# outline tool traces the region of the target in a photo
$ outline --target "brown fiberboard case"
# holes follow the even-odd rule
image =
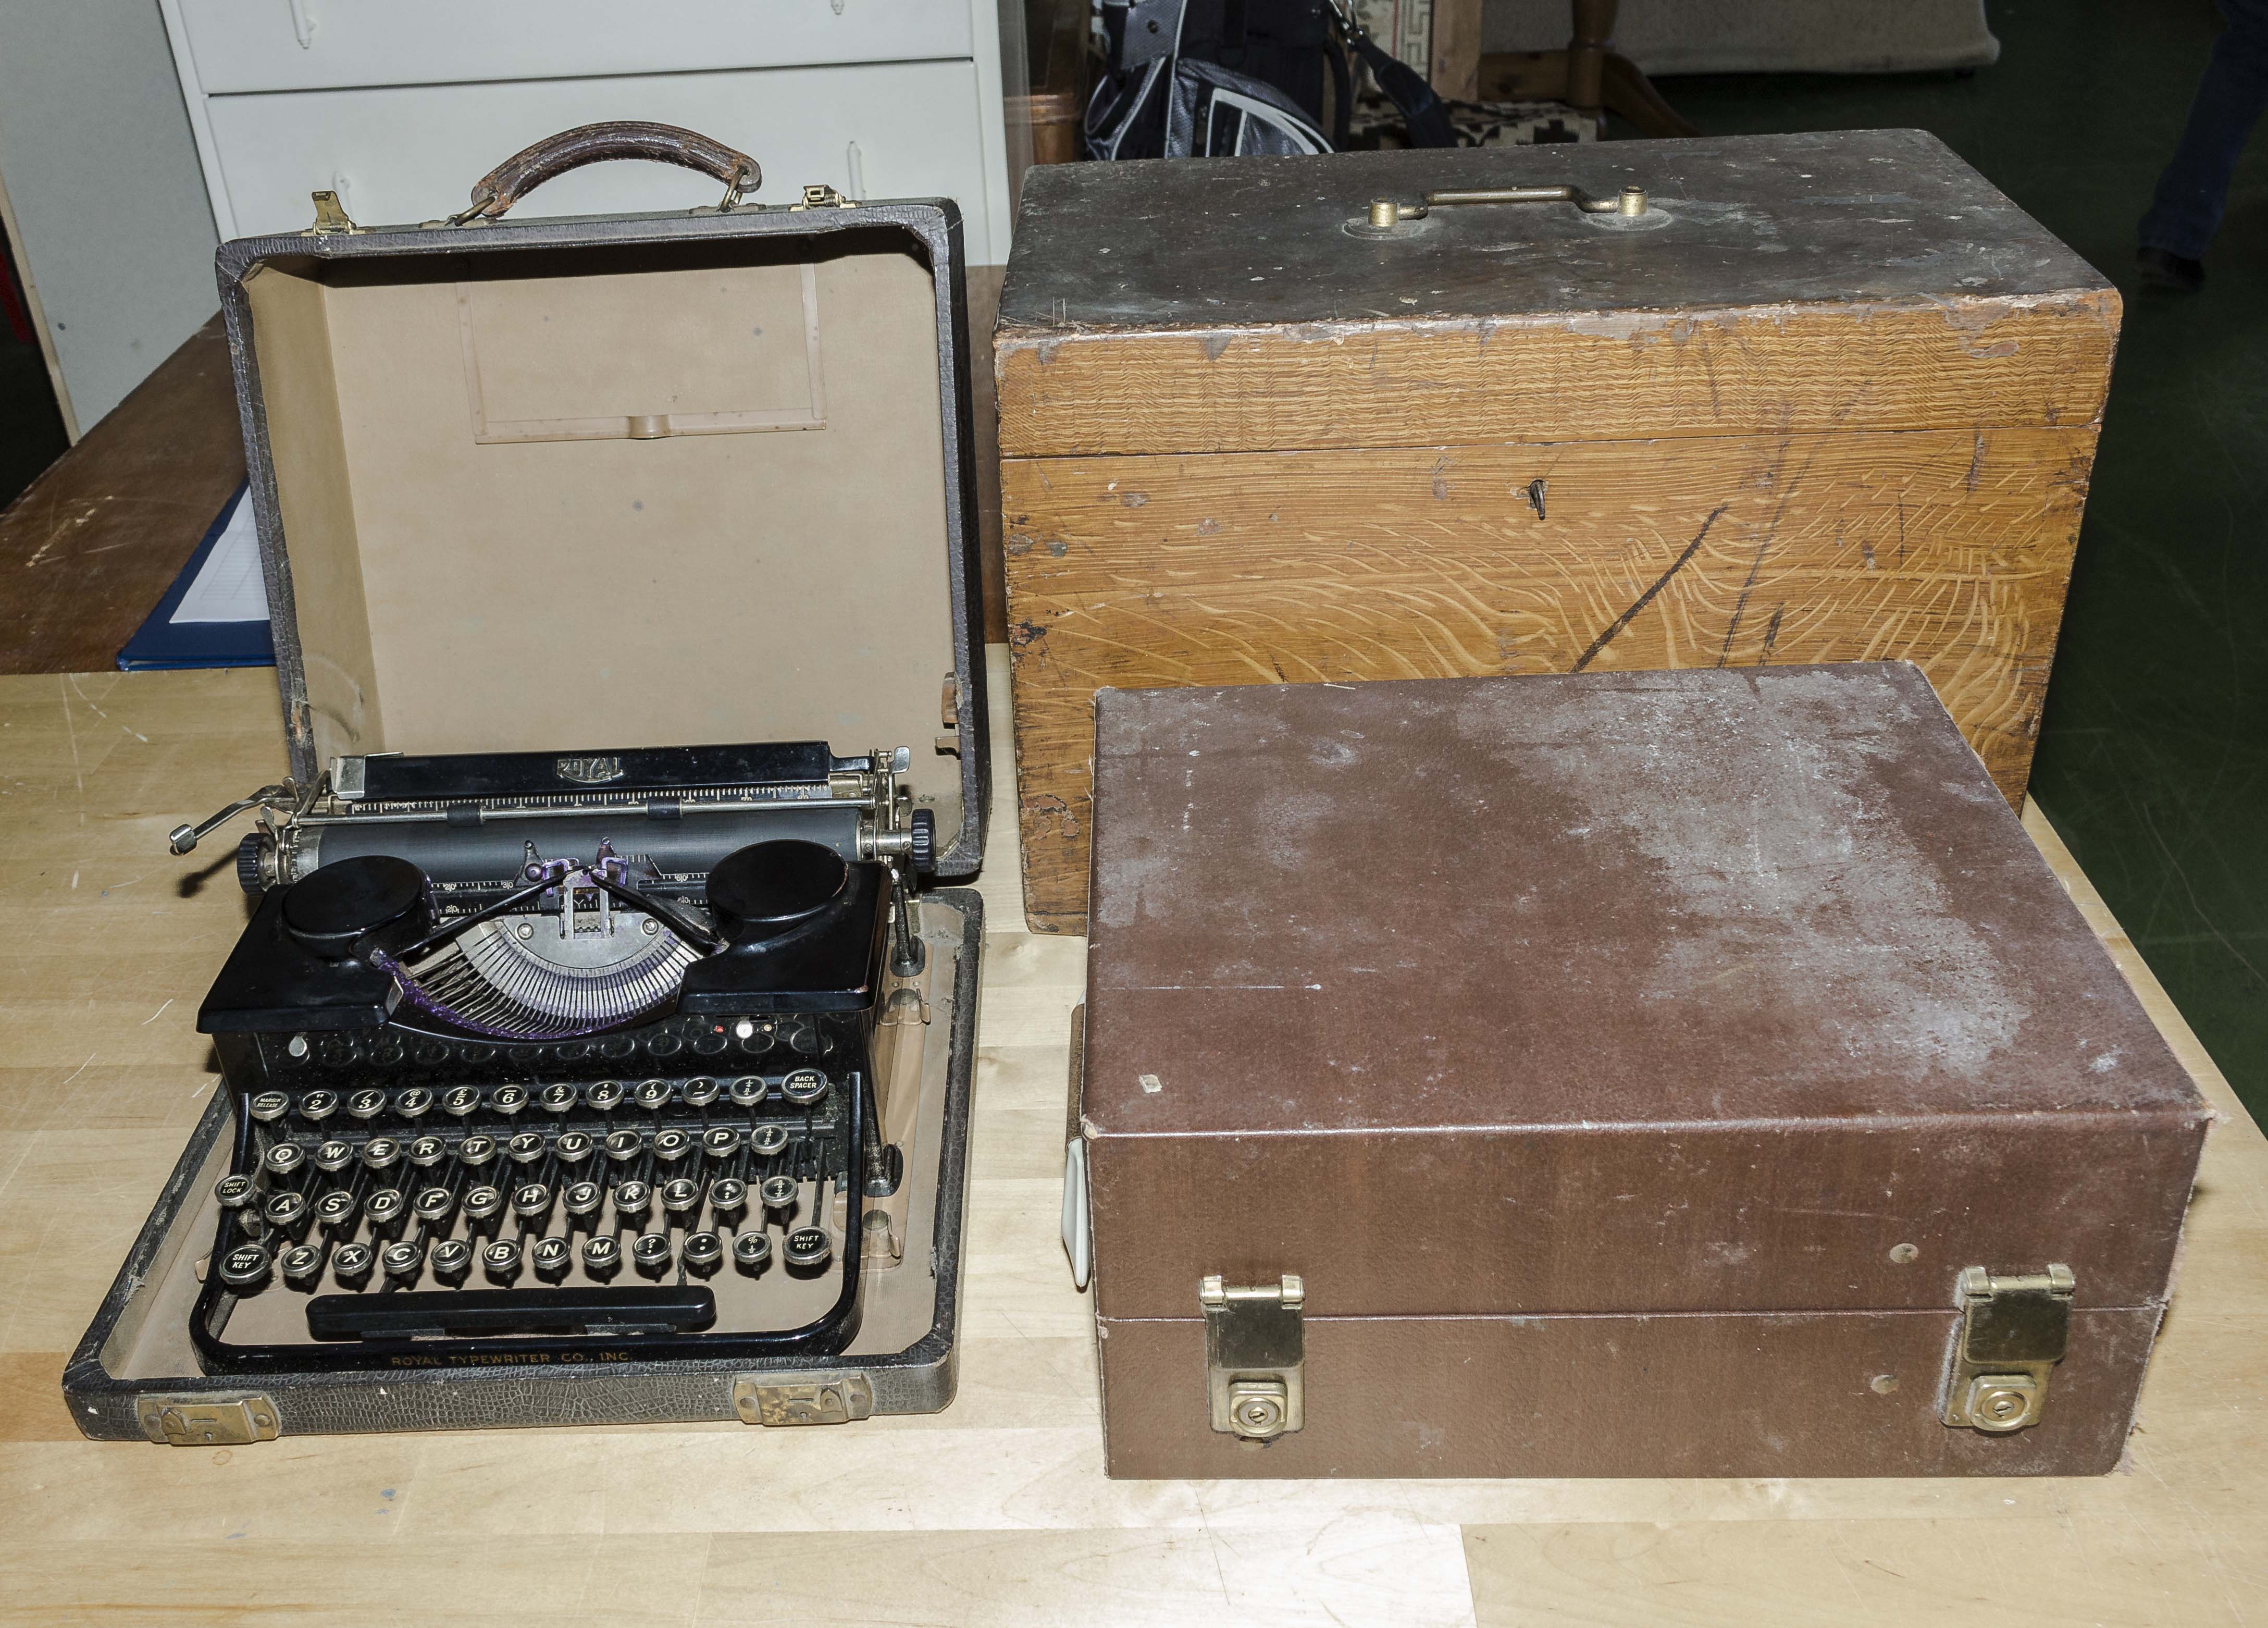
[[[1080,1114],[1110,1471],[1118,1477],[2102,1474],[2117,1463],[2169,1285],[2208,1110],[1915,667],[1861,666],[1103,693],[1097,700],[1097,832]],[[1251,1290],[1292,1274],[1304,1288],[1304,1424],[1262,1445],[1213,1428],[1202,1279]],[[1984,1349],[2012,1306],[2068,1322],[2037,1421],[2008,1432],[1946,1423],[1973,1372],[1956,1373],[1964,1327]],[[1970,1267],[1991,1274],[1992,1304],[1972,1310]]]

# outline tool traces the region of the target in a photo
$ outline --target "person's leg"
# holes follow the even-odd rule
[[[2201,260],[2220,223],[2233,170],[2254,127],[2268,105],[2268,0],[2217,0],[2228,26],[2218,40],[2191,107],[2188,122],[2174,156],[2161,177],[2152,206],[2140,223],[2141,246],[2192,262]]]

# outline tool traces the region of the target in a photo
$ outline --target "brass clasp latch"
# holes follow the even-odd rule
[[[153,1396],[136,1399],[136,1418],[146,1437],[155,1443],[189,1447],[232,1446],[276,1439],[281,1433],[280,1419],[273,1402],[265,1395],[217,1396]]]
[[[1286,1273],[1277,1285],[1229,1288],[1218,1275],[1201,1279],[1200,1300],[1205,1320],[1211,1427],[1213,1431],[1263,1442],[1302,1428],[1304,1422],[1304,1288],[1301,1278]]]
[[[850,209],[858,207],[856,201],[845,196],[829,184],[808,184],[802,187],[799,201],[788,206],[792,212],[818,209]]]
[[[735,1413],[745,1423],[775,1427],[846,1423],[868,1418],[874,1412],[872,1381],[863,1373],[834,1375],[784,1375],[736,1378],[732,1388]]]
[[[2037,1275],[1995,1276],[1981,1265],[1964,1268],[1958,1282],[1963,1312],[1947,1393],[1944,1423],[1993,1433],[2012,1433],[2041,1421],[2052,1370],[2066,1353],[2075,1277],[2068,1265],[2051,1264]]]
[[[314,191],[311,195],[315,211],[315,220],[299,235],[364,235],[372,229],[358,225],[351,220],[345,211],[335,191],[328,189]]]

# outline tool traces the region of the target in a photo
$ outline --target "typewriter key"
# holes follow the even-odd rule
[[[357,1204],[354,1193],[343,1189],[332,1189],[319,1197],[314,1207],[315,1217],[325,1229],[335,1234],[350,1232],[355,1225],[357,1214]]]
[[[358,1288],[368,1279],[375,1259],[374,1251],[367,1245],[357,1241],[342,1244],[334,1252],[332,1257],[332,1275],[343,1287]]]
[[[765,1082],[760,1077],[747,1076],[733,1079],[729,1088],[730,1100],[736,1105],[743,1108],[753,1107],[763,1099],[766,1090]]]
[[[758,1190],[761,1198],[767,1210],[781,1212],[784,1216],[792,1216],[796,1207],[800,1185],[794,1177],[784,1175],[776,1175],[764,1180]]]
[[[315,1245],[301,1244],[286,1250],[279,1258],[279,1267],[286,1282],[295,1288],[312,1289],[319,1279],[324,1263],[323,1251]]]
[[[826,1231],[815,1225],[799,1228],[787,1234],[783,1256],[791,1267],[807,1270],[823,1265],[831,1256],[831,1239]]]
[[[738,1216],[746,1208],[747,1190],[744,1182],[733,1178],[723,1178],[711,1182],[709,1196],[711,1212],[720,1219],[730,1219]]]
[[[686,1225],[692,1212],[699,1208],[703,1196],[700,1184],[688,1178],[677,1177],[664,1183],[660,1190],[663,1208],[674,1225]]]
[[[305,1093],[299,1100],[298,1111],[301,1117],[318,1126],[332,1116],[338,1109],[338,1098],[335,1093],[325,1088]]]
[[[830,1087],[827,1075],[816,1069],[804,1068],[790,1072],[782,1081],[782,1094],[791,1101],[801,1106],[810,1106],[823,1098]]]
[[[439,1137],[426,1134],[409,1142],[407,1151],[408,1161],[413,1168],[423,1170],[431,1170],[439,1166],[447,1155],[446,1143]]]
[[[764,1157],[775,1155],[785,1147],[789,1139],[789,1132],[785,1127],[777,1123],[766,1123],[755,1127],[750,1133],[750,1147],[755,1154]]]
[[[603,1190],[597,1182],[585,1180],[571,1183],[563,1190],[563,1202],[564,1211],[572,1222],[586,1221],[596,1215],[603,1205]]]
[[[507,1156],[513,1164],[523,1167],[530,1166],[541,1160],[546,1150],[543,1138],[540,1132],[523,1131],[512,1135],[506,1143]]]
[[[387,1244],[380,1254],[381,1265],[387,1277],[406,1285],[415,1280],[422,1270],[424,1256],[423,1244],[414,1241],[402,1241]]]
[[[313,1162],[318,1171],[335,1175],[348,1169],[354,1162],[354,1150],[351,1145],[342,1139],[332,1138],[320,1144],[313,1155]]]
[[[687,1080],[681,1089],[681,1098],[688,1106],[697,1109],[705,1109],[717,1101],[722,1091],[718,1082],[712,1079],[700,1077]]]
[[[667,1236],[659,1234],[641,1234],[634,1241],[631,1250],[633,1262],[640,1274],[650,1278],[658,1278],[668,1271],[671,1261],[671,1251]]]
[[[585,1091],[584,1099],[586,1105],[595,1111],[606,1113],[619,1108],[624,1099],[626,1090],[619,1081],[600,1080],[592,1083]]]
[[[428,1186],[417,1192],[412,1206],[416,1219],[430,1230],[446,1227],[455,1206],[455,1195],[445,1187]]]
[[[289,1100],[284,1093],[278,1091],[267,1091],[254,1094],[247,1102],[247,1110],[251,1118],[257,1123],[272,1123],[283,1117],[289,1109]]]
[[[262,1209],[262,1218],[266,1225],[294,1241],[304,1236],[311,1219],[310,1207],[303,1193],[294,1190],[285,1190],[270,1195]]]
[[[652,1190],[646,1182],[633,1180],[618,1182],[614,1190],[613,1200],[618,1219],[627,1223],[637,1222],[649,1212],[652,1201]]]
[[[373,1236],[379,1239],[391,1239],[398,1234],[406,1216],[408,1206],[406,1197],[398,1188],[387,1187],[371,1193],[364,1205],[364,1215]]]
[[[508,1286],[519,1277],[522,1262],[522,1249],[516,1239],[497,1239],[487,1243],[482,1252],[482,1263],[487,1277],[501,1286]]]
[[[247,1175],[232,1174],[220,1179],[215,1185],[213,1191],[215,1200],[224,1211],[244,1211],[252,1204],[259,1190],[253,1178]]]
[[[460,1086],[450,1088],[442,1094],[440,1100],[444,1111],[453,1117],[465,1118],[478,1109],[480,1101],[480,1094],[477,1087],[470,1086]]]
[[[306,1161],[306,1153],[300,1145],[290,1142],[281,1142],[269,1146],[262,1157],[262,1168],[272,1182],[289,1182],[299,1176]]]
[[[396,1095],[394,1104],[394,1113],[404,1120],[413,1122],[425,1116],[433,1106],[434,1094],[431,1089],[422,1087],[414,1087],[404,1089]]]
[[[711,1160],[720,1161],[730,1158],[737,1153],[741,1144],[741,1133],[738,1128],[730,1125],[714,1127],[704,1132],[702,1140],[704,1152]]]
[[[495,1138],[484,1133],[475,1132],[463,1137],[457,1145],[457,1156],[460,1164],[470,1169],[477,1170],[486,1167],[494,1158],[497,1149]]]
[[[738,1233],[733,1240],[733,1253],[736,1266],[742,1271],[752,1275],[761,1271],[770,1258],[771,1248],[769,1234],[762,1230]]]
[[[527,1104],[530,1094],[525,1087],[515,1084],[504,1084],[493,1087],[489,1094],[489,1105],[493,1111],[509,1117],[517,1116]]]
[[[634,1159],[643,1151],[643,1138],[638,1131],[625,1128],[609,1131],[603,1141],[607,1157],[610,1162],[619,1165]]]
[[[672,1098],[672,1087],[669,1081],[658,1079],[650,1079],[640,1083],[635,1091],[635,1101],[639,1108],[651,1111],[657,1110],[666,1106]]]
[[[538,1241],[530,1250],[530,1262],[538,1277],[547,1283],[557,1283],[565,1276],[572,1262],[572,1252],[567,1240],[555,1236],[547,1236]]]
[[[532,1226],[547,1218],[552,1206],[553,1194],[550,1187],[542,1182],[528,1182],[514,1188],[511,1201],[514,1215],[526,1226]]]
[[[472,1259],[471,1247],[462,1240],[450,1239],[435,1244],[431,1251],[431,1263],[437,1279],[452,1287],[461,1285],[468,1274]]]
[[[356,1120],[367,1122],[373,1119],[385,1111],[388,1102],[385,1092],[372,1087],[352,1092],[346,1099],[347,1112]]]
[[[580,1167],[588,1160],[596,1145],[590,1135],[578,1130],[561,1133],[555,1143],[553,1151],[562,1164],[571,1168]]]
[[[541,1107],[547,1113],[556,1116],[563,1115],[572,1110],[576,1105],[578,1094],[573,1085],[563,1082],[547,1086],[540,1092],[538,1100]]]
[[[681,1255],[687,1270],[697,1277],[706,1278],[716,1271],[723,1257],[723,1247],[716,1234],[708,1231],[689,1234],[681,1243]]]
[[[693,1145],[693,1138],[685,1130],[668,1126],[658,1131],[653,1138],[652,1148],[655,1158],[665,1164],[674,1164],[687,1154]]]
[[[266,1283],[271,1268],[271,1257],[267,1249],[258,1243],[244,1243],[234,1247],[220,1258],[216,1271],[224,1285],[240,1293],[255,1291]]]
[[[360,1151],[360,1159],[364,1168],[376,1175],[392,1170],[401,1160],[401,1145],[393,1137],[375,1136],[364,1142]]]
[[[466,1194],[462,1202],[462,1212],[468,1233],[480,1235],[492,1230],[495,1221],[504,1207],[504,1196],[497,1187],[484,1183],[472,1187]]]
[[[585,1238],[582,1246],[582,1258],[585,1270],[594,1279],[603,1282],[612,1278],[619,1269],[621,1263],[621,1250],[616,1238],[611,1234],[600,1234]]]

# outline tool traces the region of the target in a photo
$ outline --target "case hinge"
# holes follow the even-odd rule
[[[136,1418],[145,1435],[153,1442],[182,1447],[212,1447],[238,1445],[276,1439],[281,1434],[280,1419],[274,1403],[265,1395],[213,1396],[158,1396],[139,1397],[136,1402]]]
[[[874,1412],[872,1381],[863,1374],[826,1376],[796,1375],[737,1378],[733,1386],[734,1410],[742,1422],[773,1426],[837,1424],[869,1418]]]
[[[1994,1275],[1980,1265],[1965,1268],[1958,1279],[1962,1311],[1946,1396],[1945,1424],[1994,1433],[2014,1433],[2041,1421],[2052,1369],[2066,1355],[2076,1276],[2068,1265],[2050,1263],[2039,1275]]]
[[[1205,1321],[1211,1427],[1213,1431],[1263,1442],[1303,1428],[1304,1288],[1301,1278],[1286,1273],[1277,1285],[1228,1288],[1220,1276],[1207,1276],[1201,1280],[1200,1300]]]

